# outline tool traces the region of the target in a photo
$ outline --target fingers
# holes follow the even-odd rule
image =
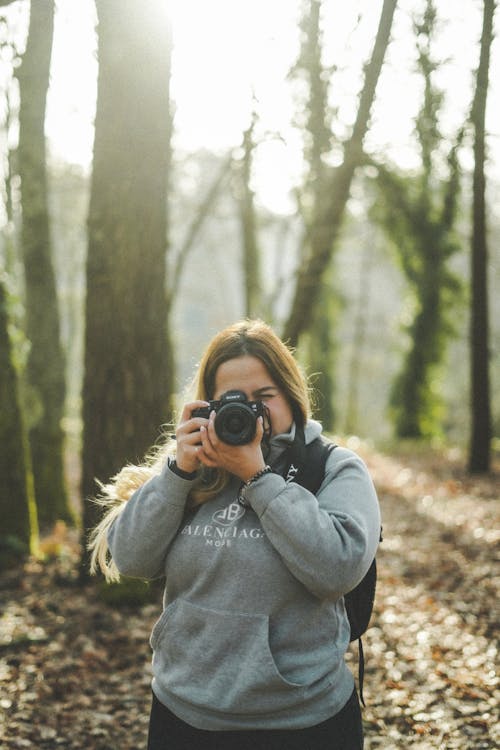
[[[176,433],[177,446],[176,459],[178,466],[189,471],[197,470],[202,465],[212,468],[218,467],[223,468],[238,476],[252,474],[251,468],[262,462],[261,444],[264,433],[263,417],[257,417],[255,435],[251,442],[241,446],[228,445],[219,438],[215,429],[215,419],[216,413],[213,409],[207,416],[192,416],[193,411],[200,408],[206,409],[209,403],[202,400],[195,400],[184,405]]]
[[[263,459],[261,445],[264,430],[262,418],[258,418],[256,425],[256,433],[254,439],[249,443],[237,446],[228,444],[221,440],[217,435],[214,424],[215,412],[211,412],[207,425],[200,427],[201,446],[198,451],[198,459],[205,466],[212,468],[216,467],[225,469],[231,473],[242,478],[253,475],[261,466]]]
[[[207,424],[207,418],[200,416],[192,416],[193,411],[198,408],[206,408],[209,404],[205,401],[197,400],[184,405],[181,416],[176,431],[176,438],[178,439],[184,435],[199,432],[200,426]]]
[[[200,442],[199,432],[197,433],[190,433],[177,439],[176,452],[176,462],[179,468],[189,472],[196,471],[199,467],[200,462],[198,455],[201,447]]]
[[[216,415],[215,411],[211,411],[207,427],[207,432],[208,436],[211,446],[216,449],[219,443],[220,442],[215,429],[215,415]]]
[[[201,417],[196,417],[179,424],[176,430],[176,439],[178,440],[183,437],[187,438],[191,436],[199,437],[199,432],[201,427],[207,425],[208,419]]]
[[[181,415],[180,419],[180,423],[184,423],[191,419],[192,412],[196,409],[206,407],[210,404],[206,401],[201,400],[197,400],[188,403],[184,405]]]
[[[259,445],[261,444],[264,434],[264,425],[263,418],[264,417],[260,416],[257,419],[256,428],[256,432],[255,437],[253,442],[257,443]]]
[[[197,400],[189,403],[184,406],[179,423],[176,430],[176,461],[179,467],[188,471],[193,471],[199,468],[200,462],[198,455],[201,447],[201,436],[200,429],[208,423],[206,417],[193,417],[191,416],[194,409],[208,406],[208,402]]]
[[[214,425],[215,412],[211,412],[208,424],[200,427],[201,445],[200,458],[201,462],[208,466],[216,466],[218,461],[217,449],[219,442]]]

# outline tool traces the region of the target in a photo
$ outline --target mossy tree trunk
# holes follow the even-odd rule
[[[18,73],[20,94],[18,162],[21,181],[22,222],[21,237],[24,264],[26,295],[26,333],[31,345],[26,370],[30,400],[27,412],[36,496],[40,521],[44,525],[52,524],[56,519],[71,520],[64,474],[63,452],[64,438],[61,421],[64,413],[65,393],[64,359],[61,345],[57,292],[51,254],[47,189],[46,154],[44,127],[53,33],[54,4],[52,0],[32,2],[27,45]]]
[[[6,292],[3,280],[0,274],[0,478],[0,516],[1,520],[0,543],[0,571],[16,562],[36,546],[37,532],[37,518],[32,477],[29,458],[29,448],[23,425],[22,413],[18,393],[17,373],[13,363],[11,344],[9,338]]]
[[[443,406],[439,388],[441,368],[443,364],[448,340],[452,332],[451,313],[460,293],[460,284],[449,266],[450,258],[460,247],[454,235],[454,224],[458,205],[460,174],[457,152],[463,138],[463,129],[458,133],[456,141],[448,155],[449,175],[447,181],[440,178],[436,157],[443,149],[438,117],[444,96],[434,83],[434,74],[439,65],[430,54],[436,31],[436,11],[434,2],[428,0],[421,20],[415,22],[419,68],[424,84],[423,104],[415,121],[422,166],[416,175],[404,178],[380,165],[379,172],[379,185],[382,191],[380,216],[387,232],[393,241],[409,286],[414,311],[410,322],[405,328],[409,342],[402,367],[392,387],[391,408],[397,437],[417,439],[430,438],[440,434],[443,417]]]
[[[473,226],[471,242],[471,310],[470,333],[471,365],[471,431],[469,451],[469,471],[476,473],[489,471],[491,460],[491,417],[489,364],[489,324],[487,271],[488,263],[485,190],[486,186],[484,167],[486,154],[485,137],[485,118],[488,87],[490,54],[493,35],[494,0],[484,0],[483,25],[481,40],[480,60],[477,72],[475,94],[472,113],[472,123],[474,131],[473,213]]]
[[[335,372],[337,355],[335,330],[335,322],[338,318],[339,302],[334,293],[334,281],[326,275],[317,291],[313,313],[311,329],[304,337],[300,344],[305,349],[304,357],[308,365],[308,371],[313,389],[314,415],[320,419],[324,429],[330,432],[334,430],[338,413],[338,409],[335,404],[336,378]],[[329,276],[333,277],[333,271],[331,267]]]
[[[167,184],[170,140],[169,91],[171,41],[166,12],[161,3],[144,4],[141,0],[101,0],[97,2],[99,70],[93,168],[88,225],[87,288],[86,306],[85,365],[83,392],[83,446],[82,491],[84,498],[84,530],[95,526],[98,515],[97,507],[88,500],[98,490],[94,479],[106,480],[128,462],[140,461],[149,447],[158,439],[160,425],[170,419],[170,397],[173,390],[165,292],[167,220]]]
[[[363,87],[360,96],[357,114],[351,136],[344,144],[343,162],[338,168],[332,171],[326,184],[324,198],[311,226],[308,239],[309,252],[305,253],[297,276],[297,282],[289,315],[283,330],[283,337],[291,346],[296,346],[300,337],[305,331],[310,330],[317,291],[330,262],[335,242],[339,234],[355,171],[362,159],[362,149],[365,135],[368,129],[370,112],[374,99],[377,84],[389,40],[397,0],[384,0],[375,41],[371,58],[366,67]]]
[[[331,168],[326,166],[325,157],[331,149],[332,137],[329,114],[328,92],[329,88],[329,73],[322,61],[323,45],[321,26],[322,0],[310,0],[304,4],[301,22],[302,42],[299,58],[293,70],[294,77],[305,79],[306,98],[305,109],[305,140],[304,155],[307,166],[306,178],[301,190],[299,199],[302,218],[306,229],[302,252],[303,260],[313,251],[312,240],[315,226],[321,219],[330,186]],[[333,263],[330,263],[322,278],[318,279],[314,297],[308,303],[312,305],[310,326],[305,333],[301,350],[311,375],[315,394],[315,415],[319,417],[325,429],[330,431],[334,429],[335,413],[334,405],[336,340],[335,327],[339,306],[334,294],[335,275]]]

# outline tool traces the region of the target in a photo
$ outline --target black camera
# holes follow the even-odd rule
[[[215,430],[219,438],[227,444],[236,446],[247,444],[252,441],[255,435],[257,418],[264,415],[264,404],[259,401],[248,401],[246,395],[241,391],[235,390],[224,393],[219,400],[211,401],[209,406],[192,410],[192,417],[203,417],[208,419],[212,411],[216,412],[214,424]]]

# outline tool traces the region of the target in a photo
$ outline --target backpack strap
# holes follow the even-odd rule
[[[376,560],[374,559],[367,573],[360,583],[352,590],[344,595],[344,601],[351,630],[350,642],[357,640],[358,644],[358,677],[359,695],[361,703],[365,707],[365,702],[363,693],[364,671],[365,664],[362,637],[363,633],[367,630],[373,607],[377,575]]]
[[[363,693],[364,671],[364,654],[362,640],[361,635],[358,639],[358,675],[359,697],[363,707],[367,707],[366,706]]]
[[[287,482],[293,481],[307,489],[316,495],[325,477],[325,468],[329,453],[337,446],[329,440],[320,435],[306,446],[303,426],[297,426],[294,441],[285,454],[284,468],[279,473],[283,475]]]

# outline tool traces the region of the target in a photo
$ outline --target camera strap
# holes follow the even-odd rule
[[[336,446],[332,441],[320,435],[306,446],[304,431],[303,427],[297,427],[294,441],[281,457],[279,461],[279,468],[272,468],[275,472],[283,476],[287,483],[296,482],[316,495],[324,479],[325,469],[329,454]]]
[[[305,463],[306,457],[306,447],[304,430],[302,426],[297,425],[294,439],[290,447],[286,449],[284,456],[280,457],[279,462],[284,467],[280,470],[275,472],[282,475],[287,483],[294,481]],[[272,471],[275,471],[274,466]]]

